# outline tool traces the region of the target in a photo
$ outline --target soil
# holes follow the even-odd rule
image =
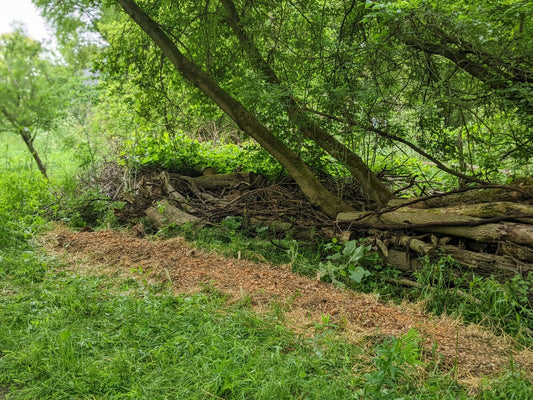
[[[274,305],[282,307],[287,326],[301,335],[315,335],[318,324],[324,324],[324,316],[329,316],[329,323],[336,324],[342,337],[353,343],[364,344],[367,339],[403,335],[412,328],[418,329],[424,339],[424,359],[439,361],[444,369],[455,369],[455,377],[463,383],[473,387],[485,376],[495,376],[509,365],[511,356],[514,365],[533,378],[533,351],[529,349],[519,349],[511,338],[498,336],[478,326],[468,325],[446,316],[436,317],[424,313],[421,306],[411,304],[393,305],[380,302],[376,296],[338,289],[329,284],[293,273],[290,265],[279,266],[229,258],[216,254],[205,253],[195,249],[182,238],[159,240],[135,237],[132,233],[107,230],[92,232],[75,232],[63,227],[58,227],[44,237],[44,246],[50,253],[61,256],[67,264],[68,268],[81,274],[100,275],[104,274],[146,279],[152,283],[163,282],[170,283],[175,294],[205,291],[206,287],[219,290],[235,301],[240,301],[245,295],[257,312],[268,312]]]

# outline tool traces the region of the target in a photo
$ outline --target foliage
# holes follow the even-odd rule
[[[420,340],[418,332],[412,329],[404,335],[398,338],[393,338],[378,346],[375,350],[376,355],[372,361],[376,369],[367,375],[367,383],[363,392],[377,399],[382,399],[391,398],[396,388],[402,380],[408,380],[408,376],[413,373],[412,369],[424,364],[420,360]]]
[[[321,262],[318,269],[321,275],[337,286],[341,287],[352,286],[361,282],[365,278],[372,274],[371,272],[363,267],[379,265],[379,259],[376,253],[371,252],[371,246],[365,245],[355,240],[347,241],[343,245],[337,244],[337,240],[333,240],[327,247],[334,250],[333,254],[328,256],[325,263]]]
[[[25,128],[32,130],[49,128],[60,112],[62,103],[61,90],[61,84],[65,82],[59,73],[60,69],[47,58],[40,44],[25,36],[23,28],[17,27],[14,32],[2,35],[0,39],[0,93],[2,97],[0,123],[3,131],[13,131],[17,133],[20,129]]]
[[[253,171],[271,179],[279,178],[283,170],[273,158],[256,144],[249,141],[240,145],[229,143],[221,143],[203,142],[193,139],[181,132],[172,136],[168,132],[161,135],[136,132],[134,137],[123,139],[120,155],[127,165],[136,169],[149,168],[163,168],[173,172],[194,176],[200,174],[205,167],[213,167],[217,173],[230,173],[236,170]]]
[[[156,236],[165,238],[178,236],[183,236],[188,240],[194,242],[195,246],[207,252],[214,251],[235,258],[239,257],[259,262],[267,260],[276,264],[284,264],[291,261],[289,254],[284,251],[280,251],[280,247],[284,247],[288,248],[294,245],[294,241],[290,239],[284,239],[274,244],[267,236],[264,229],[253,227],[247,227],[241,217],[229,217],[222,221],[220,225],[214,226],[196,226],[193,224],[186,224],[182,226],[170,225],[157,232]],[[315,253],[312,249],[308,253]]]
[[[36,233],[42,231],[45,221],[40,211],[42,205],[50,200],[48,189],[48,182],[41,176],[26,170],[12,171],[5,170],[0,175],[0,283],[8,277],[19,280],[32,282],[41,280],[47,268],[41,253],[35,250],[28,243]]]
[[[18,243],[22,243],[33,236],[36,230],[38,230],[42,227],[44,220],[39,211],[40,206],[50,200],[47,181],[31,172],[25,170],[14,172],[5,170],[0,175],[0,248],[7,247]]]
[[[376,169],[386,169],[393,153],[406,154],[412,163],[409,173],[420,168],[425,186],[443,178],[427,170],[427,161],[412,151],[418,149],[464,173],[485,179],[501,181],[531,172],[531,61],[532,7],[526,2],[496,2],[370,1],[346,5],[342,2],[321,3],[316,1],[291,3],[282,0],[267,2],[234,2],[245,32],[266,64],[278,76],[279,84],[273,84],[243,50],[243,45],[225,21],[227,17],[221,2],[182,2],[179,7],[166,0],[139,4],[175,39],[183,51],[317,171],[345,171],[341,161],[337,163],[314,143],[297,134],[299,121],[290,121],[286,114],[287,95],[301,102],[310,120],[319,125]],[[150,125],[152,129],[142,130],[138,136],[150,136],[155,132],[167,132],[171,138],[185,132],[192,137],[207,120],[220,121],[222,112],[176,75],[174,68],[144,34],[133,28],[114,2],[36,0],[62,37],[83,37],[83,30],[100,33],[103,46],[94,65],[103,81],[115,88],[128,113],[136,113],[137,125]],[[180,167],[185,161],[160,155],[173,149],[157,148],[154,161]],[[164,134],[147,140],[167,142]],[[457,185],[453,177],[444,186]],[[393,136],[404,140],[400,145]]]
[[[477,323],[486,325],[494,330],[506,332],[527,343],[531,343],[533,327],[533,307],[528,296],[533,288],[533,275],[524,278],[518,275],[502,284],[494,278],[486,279],[466,273],[463,277],[454,277],[451,272],[454,261],[450,256],[439,259],[437,262],[427,262],[417,274],[417,281],[422,284],[421,289],[418,290],[417,297],[424,302],[427,311],[437,314],[446,313],[459,316],[469,323]],[[466,295],[460,288],[467,285],[468,289]]]
[[[78,228],[89,227],[94,228],[111,226],[117,227],[118,223],[113,211],[113,209],[122,206],[123,202],[113,201],[101,193],[97,185],[89,186],[85,186],[75,178],[63,180],[63,186],[54,189],[53,194],[56,200],[48,209],[47,216],[48,219],[62,222],[73,228]]]
[[[5,34],[0,37],[0,99],[0,132],[14,133],[22,138],[30,153],[34,158],[43,175],[47,177],[46,168],[34,146],[35,139],[39,131],[50,129],[63,110],[65,103],[64,91],[65,79],[62,68],[54,64],[44,56],[41,45],[26,36],[22,28],[18,27],[13,33]]]

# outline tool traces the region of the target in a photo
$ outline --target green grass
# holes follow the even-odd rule
[[[267,315],[256,315],[246,301],[230,304],[219,292],[207,289],[196,295],[171,295],[167,288],[149,286],[131,279],[121,281],[100,277],[81,277],[65,272],[52,260],[43,263],[43,255],[36,251],[28,251],[26,264],[35,266],[36,274],[28,267],[18,275],[4,265],[4,270],[8,272],[0,282],[0,387],[9,391],[8,399],[350,399],[470,399],[466,389],[453,380],[450,375],[439,371],[438,366],[423,363],[420,358],[420,340],[415,329],[400,338],[389,338],[377,343],[368,341],[360,346],[344,342],[331,323],[318,328],[316,337],[299,337],[282,326],[283,316],[277,306]],[[497,380],[488,382],[477,399],[528,399],[533,393],[533,386],[518,373],[512,371]]]
[[[401,369],[411,361],[401,359],[402,345],[382,344],[377,354],[376,366],[387,365],[380,373],[364,374],[372,369],[370,358],[361,348],[345,343],[331,335],[321,335],[314,338],[299,338],[281,326],[275,314],[259,317],[243,304],[228,305],[219,293],[211,292],[189,296],[176,296],[152,290],[133,281],[122,282],[120,289],[111,280],[95,277],[86,278],[48,271],[40,282],[3,281],[0,293],[0,387],[9,388],[11,399],[164,399],[202,399],[215,397],[238,399],[282,399],[303,398],[342,399],[357,398],[367,390],[378,394],[383,387],[415,396],[415,387]],[[416,360],[417,342],[406,338],[411,347],[408,354]],[[461,394],[465,391],[457,385],[453,394]]]
[[[39,175],[26,171],[4,171],[0,177],[0,399],[265,399],[470,399],[466,389],[455,381],[450,373],[440,371],[438,365],[421,362],[420,341],[416,330],[397,338],[386,338],[379,342],[369,339],[359,345],[344,342],[337,327],[324,318],[324,326],[317,326],[315,337],[300,337],[283,326],[283,309],[274,305],[269,315],[257,315],[246,301],[236,304],[227,302],[223,295],[207,288],[202,294],[173,296],[164,285],[151,286],[141,282],[100,277],[82,277],[66,272],[59,263],[34,246],[31,239],[47,225],[40,212],[50,200],[49,186]],[[476,399],[533,399],[533,386],[519,372],[510,368],[500,379],[488,381]],[[224,224],[225,233],[204,230],[204,240],[218,249],[243,250],[247,242],[246,235],[238,235],[238,224],[234,221]],[[266,256],[276,252],[280,262],[293,261],[300,269],[311,268],[313,258],[306,258],[293,241],[287,241],[292,250],[285,252],[266,242],[256,241],[252,252]]]
[[[183,399],[203,399],[211,395],[227,398],[297,398],[306,393],[313,393],[312,398],[351,398],[354,391],[363,381],[351,372],[361,351],[352,346],[300,340],[277,324],[274,319],[260,319],[250,311],[237,306],[227,307],[222,297],[212,293],[189,296],[175,296],[153,293],[138,287],[129,287],[118,290],[102,279],[73,277],[63,274],[49,275],[42,284],[24,288],[11,288],[17,293],[2,296],[0,318],[3,322],[0,334],[0,385],[8,387],[15,399],[129,398],[142,399],[170,398]]]

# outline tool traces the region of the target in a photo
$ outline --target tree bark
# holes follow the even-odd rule
[[[281,100],[287,104],[286,109],[290,120],[299,127],[301,133],[316,143],[342,164],[346,165],[352,175],[361,185],[363,189],[380,207],[385,205],[393,196],[385,186],[369,168],[358,155],[353,152],[305,115],[304,111],[292,96],[287,95]],[[221,0],[228,17],[228,22],[241,44],[254,68],[264,74],[267,81],[273,85],[281,86],[281,81],[275,72],[262,56],[252,40],[244,30],[234,4],[231,0]]]
[[[205,72],[197,65],[185,57],[179,50],[174,43],[155,21],[150,18],[133,0],[116,0],[123,9],[148,35],[172,63],[181,75],[199,89],[212,100],[244,131],[253,138],[282,164],[295,180],[312,204],[322,209],[324,213],[333,218],[341,211],[351,209],[343,201],[328,191],[318,180],[307,165],[291,150],[254,117],[244,106],[225,91]]]
[[[33,145],[34,139],[28,129],[22,127],[17,123],[16,118],[12,115],[2,106],[1,111],[17,133],[21,136],[32,156],[36,162],[39,170],[44,177],[48,179],[47,171],[45,166],[36,150]]]
[[[432,208],[453,206],[457,204],[475,204],[495,202],[510,202],[529,201],[533,199],[533,182],[519,182],[512,185],[485,184],[481,186],[458,189],[444,193],[439,193],[424,197],[416,198],[401,198],[391,199],[387,206],[391,212],[390,208],[398,209],[404,207],[409,206],[413,208]]]
[[[39,155],[35,149],[33,145],[33,139],[30,135],[25,133],[26,132],[19,132],[22,137],[27,147],[37,164],[40,172],[47,180],[48,178],[46,167],[42,161]]]
[[[390,229],[401,230],[410,230],[423,232],[438,233],[470,239],[486,243],[497,243],[501,241],[507,241],[533,248],[533,225],[510,222],[501,222],[497,223],[465,215],[457,215],[438,209],[427,210],[411,209],[411,210],[387,212],[380,215],[365,213],[341,213],[337,218],[338,223],[349,223],[353,226],[371,227],[382,230]]]

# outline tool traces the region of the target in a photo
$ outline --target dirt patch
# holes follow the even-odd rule
[[[396,306],[380,303],[374,296],[336,289],[332,285],[292,273],[289,265],[280,267],[243,260],[230,259],[219,255],[204,253],[193,248],[182,238],[153,241],[134,237],[126,233],[113,231],[85,232],[73,232],[65,228],[58,228],[44,237],[44,245],[50,253],[63,256],[75,272],[89,274],[118,273],[131,276],[141,276],[153,282],[170,281],[175,293],[196,292],[209,285],[238,299],[248,295],[253,306],[260,310],[264,310],[274,304],[282,305],[289,326],[301,333],[314,333],[316,325],[323,323],[323,316],[328,314],[330,323],[335,323],[342,327],[344,335],[350,340],[359,341],[361,337],[376,336],[400,335],[415,327],[425,338],[426,357],[431,357],[435,348],[445,367],[457,367],[457,379],[469,380],[497,374],[508,365],[510,355],[516,365],[533,375],[533,350],[515,350],[511,340],[497,336],[477,326],[466,326],[448,317],[433,317],[422,312],[417,307],[408,305]]]

